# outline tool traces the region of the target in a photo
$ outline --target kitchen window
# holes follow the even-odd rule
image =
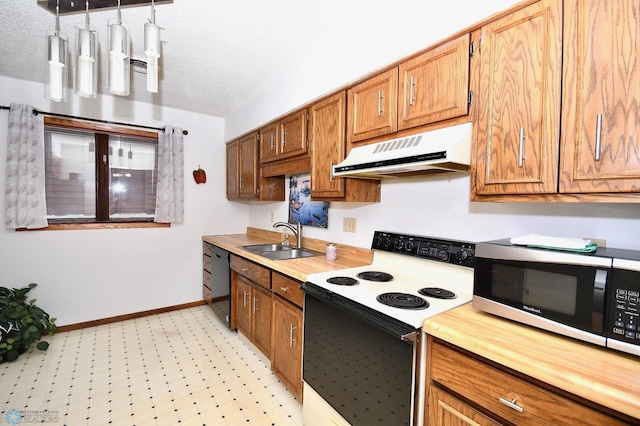
[[[47,216],[50,225],[65,224],[117,224],[154,222],[157,180],[157,155],[158,137],[156,132],[143,131],[121,127],[68,120],[53,119],[45,117],[45,176]]]

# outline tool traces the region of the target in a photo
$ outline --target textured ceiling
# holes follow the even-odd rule
[[[163,44],[159,93],[151,94],[146,91],[144,74],[133,73],[129,99],[222,117],[226,116],[249,103],[297,67],[310,61],[321,61],[348,57],[349,52],[366,45],[369,49],[392,32],[397,37],[403,29],[430,22],[452,19],[463,4],[491,3],[474,0],[451,0],[447,2],[423,0],[405,0],[398,2],[379,0],[175,0],[170,4],[156,5],[156,23],[161,27]],[[0,0],[0,75],[37,82],[43,82],[46,32],[54,29],[55,16],[37,4],[35,0]],[[130,26],[133,56],[143,57],[143,26],[150,16],[150,7],[122,7],[122,20]],[[90,12],[91,25],[98,30],[101,60],[105,61],[106,19],[116,17],[114,9]],[[72,52],[75,38],[74,26],[83,26],[84,14],[60,16],[61,31],[69,37]],[[105,92],[105,66],[101,65],[98,92]],[[456,30],[480,19],[482,15],[469,22],[461,22]],[[398,49],[398,55],[408,53]]]

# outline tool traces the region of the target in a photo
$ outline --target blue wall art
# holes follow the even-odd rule
[[[302,225],[324,228],[328,228],[328,211],[329,203],[325,202],[311,201],[310,196],[310,174],[296,175],[290,177],[289,218],[290,223],[293,219],[299,220]]]

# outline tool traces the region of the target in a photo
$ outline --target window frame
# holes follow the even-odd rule
[[[100,149],[106,152],[109,144],[107,135],[136,137],[153,140],[158,144],[158,132],[103,123],[99,123],[48,116],[44,116],[44,126],[57,128],[91,132],[96,134],[96,178],[99,182],[96,190],[101,189],[102,194],[96,193],[96,200],[103,200],[103,206],[96,206],[96,217],[92,219],[62,219],[48,218],[49,226],[43,230],[97,229],[144,228],[170,227],[171,223],[155,223],[153,218],[131,218],[109,219],[108,215],[109,169],[109,163],[104,164],[102,161],[98,161]],[[106,219],[98,213],[104,212],[106,208]],[[102,149],[97,145],[103,144]]]

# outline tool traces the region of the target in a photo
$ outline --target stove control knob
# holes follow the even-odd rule
[[[414,242],[410,240],[405,245],[405,249],[407,252],[411,252],[414,248]]]
[[[468,254],[466,250],[462,250],[459,252],[459,256],[458,256],[460,260],[464,261],[468,258]]]
[[[378,235],[375,242],[375,248],[378,248],[382,246],[383,240],[382,236]]]
[[[398,250],[402,250],[404,243],[402,239],[400,239],[396,242],[395,247]]]
[[[388,237],[386,237],[384,241],[384,247],[388,249],[391,244],[391,239]]]

